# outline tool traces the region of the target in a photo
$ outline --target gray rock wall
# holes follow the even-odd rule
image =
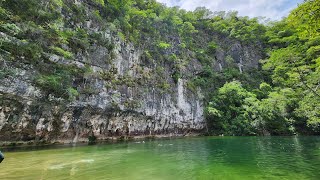
[[[107,139],[113,137],[162,135],[175,136],[201,132],[205,129],[204,109],[202,92],[199,88],[192,91],[187,88],[187,83],[190,78],[202,70],[202,65],[194,56],[192,52],[184,52],[189,60],[182,63],[181,68],[181,77],[175,81],[173,77],[174,71],[170,63],[159,63],[157,59],[150,59],[146,62],[142,57],[143,53],[148,49],[142,45],[135,46],[131,43],[123,40],[117,36],[117,33],[109,31],[105,24],[100,24],[92,20],[88,20],[84,23],[72,24],[76,27],[83,28],[88,32],[100,34],[103,40],[110,43],[115,48],[110,48],[94,43],[84,52],[78,52],[72,60],[53,54],[45,54],[49,57],[41,62],[48,67],[52,64],[59,64],[65,66],[75,66],[79,68],[89,68],[91,71],[80,78],[75,76],[72,80],[73,86],[80,94],[75,99],[67,100],[57,96],[52,92],[47,92],[35,85],[35,79],[40,73],[35,64],[25,63],[18,63],[24,60],[22,56],[19,60],[9,60],[4,54],[0,54],[1,71],[10,71],[10,73],[0,78],[0,142],[9,141],[42,141],[53,142],[57,141],[70,142],[85,141],[89,138]],[[212,68],[216,71],[220,71],[228,66],[227,57],[232,57],[234,66],[239,66],[239,71],[256,68],[261,57],[259,50],[234,40],[225,38],[218,40],[219,48],[213,58]],[[179,36],[171,39],[173,45],[169,52],[162,52],[169,54],[180,51],[174,48],[180,44]],[[0,39],[22,42],[4,33],[0,33]],[[66,14],[66,20],[73,14]],[[67,45],[63,45],[66,50],[70,49]],[[90,11],[87,6],[86,12]]]
[[[125,83],[111,87],[105,86],[111,82],[102,79],[99,75],[112,67],[116,69],[113,79],[119,79],[126,76],[133,80],[142,79],[145,73],[152,79],[153,68],[145,67],[142,71],[140,59],[141,50],[134,49],[132,45],[126,45],[120,42],[116,42],[115,59],[109,64],[104,59],[109,52],[103,47],[92,47],[90,52],[75,61],[70,61],[54,55],[49,59],[53,62],[68,65],[72,64],[82,68],[89,63],[92,70],[91,75],[81,82],[77,82],[77,88],[79,92],[90,87],[92,94],[81,93],[77,99],[67,103],[61,98],[56,97],[52,94],[47,94],[33,84],[33,80],[35,72],[31,66],[19,67],[14,67],[15,74],[4,78],[0,80],[0,141],[27,141],[31,140],[60,141],[71,141],[85,140],[90,136],[94,136],[100,139],[106,139],[111,137],[151,135],[182,135],[203,130],[205,124],[203,114],[203,107],[200,88],[196,94],[187,90],[185,86],[186,80],[180,78],[176,85],[171,79],[168,67],[164,67],[167,72],[163,74],[163,80],[169,83],[170,87],[164,91],[157,87],[157,81],[150,80],[144,84],[130,86]],[[7,61],[6,66],[11,66]]]

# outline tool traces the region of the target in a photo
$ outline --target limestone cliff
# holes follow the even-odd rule
[[[185,88],[185,80],[179,79],[177,84],[171,82],[168,92],[162,92],[154,83],[154,87],[143,84],[131,87],[127,85],[116,85],[116,87],[106,87],[107,81],[98,76],[111,64],[102,63],[96,64],[90,62],[97,62],[96,60],[103,59],[108,50],[98,47],[92,47],[92,52],[89,53],[87,57],[72,62],[77,66],[82,67],[85,61],[89,62],[92,69],[92,74],[84,80],[74,80],[74,82],[81,93],[78,98],[66,104],[61,99],[55,98],[53,95],[44,93],[32,83],[34,72],[31,66],[20,68],[15,68],[15,74],[1,79],[0,91],[1,93],[1,114],[0,127],[1,131],[0,140],[32,140],[36,138],[41,139],[73,139],[86,137],[93,135],[99,138],[106,138],[110,136],[124,136],[163,134],[183,134],[189,131],[198,131],[204,129],[203,109],[200,97],[200,89],[198,94],[190,94]],[[123,53],[117,53],[116,57],[111,66],[116,67],[117,73],[113,75],[118,79],[125,75],[134,80],[138,80],[141,76],[152,72],[151,68],[146,67],[142,70],[139,52],[139,49],[131,53],[132,48],[128,47],[121,48],[119,44],[116,51]],[[58,57],[51,57],[53,61],[64,64],[69,63]],[[170,77],[167,72],[165,77],[158,77],[170,81]],[[86,89],[90,89],[90,95],[82,90]]]
[[[1,53],[0,63],[3,73],[0,80],[0,141],[46,141],[50,142],[61,141],[72,142],[85,141],[91,138],[105,139],[116,137],[165,135],[174,136],[203,131],[206,125],[204,116],[203,91],[199,86],[193,89],[188,88],[188,81],[202,71],[203,66],[190,50],[183,50],[185,58],[189,61],[179,62],[179,77],[175,76],[176,70],[172,62],[160,61],[152,55],[152,47],[146,44],[153,40],[148,38],[139,44],[123,39],[119,34],[105,27],[105,24],[90,18],[92,14],[90,2],[83,7],[88,19],[73,26],[83,29],[89,34],[99,34],[99,41],[90,43],[87,47],[75,53],[72,58],[48,52],[42,54],[41,60],[35,63],[20,63],[26,58],[23,54],[13,60],[5,53]],[[212,57],[211,68],[215,71],[221,71],[230,64],[228,57],[233,59],[232,65],[239,67],[239,71],[258,67],[258,62],[261,58],[261,52],[255,47],[243,44],[239,41],[218,35],[213,35],[218,41],[219,48]],[[57,74],[64,68],[71,68],[82,72],[75,75],[60,76],[58,87],[65,78],[71,78],[68,87],[73,89],[64,93],[55,93],[60,89],[48,88],[43,79],[43,72]],[[179,42],[181,38],[173,34],[162,37],[173,46],[159,52],[164,54],[179,53]],[[0,32],[1,39],[19,44],[26,43],[5,32]],[[60,10],[66,21],[73,18],[74,14],[64,12]],[[71,50],[70,44],[61,44],[62,49]],[[66,25],[61,25],[59,29],[67,29]],[[208,43],[208,38],[199,43]],[[58,68],[46,72],[54,66]],[[107,46],[98,42],[107,42]],[[48,75],[44,77],[52,77]]]

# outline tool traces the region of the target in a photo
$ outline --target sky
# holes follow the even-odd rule
[[[156,0],[169,6],[178,6],[184,9],[189,10],[193,10],[197,7],[205,7],[209,9],[214,12],[215,11],[238,11],[240,16],[259,17],[264,17],[269,18],[272,20],[279,20],[283,17],[288,16],[289,12],[303,2],[303,0]]]

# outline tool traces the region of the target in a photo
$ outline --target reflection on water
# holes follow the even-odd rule
[[[18,152],[5,152],[6,158],[0,166],[0,179],[108,179],[156,179],[175,179],[173,180],[186,179],[320,179],[320,137],[209,137],[205,138],[193,138],[151,141],[147,142],[134,142],[128,143],[64,148]]]

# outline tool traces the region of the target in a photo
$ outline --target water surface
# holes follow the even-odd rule
[[[163,180],[222,179],[300,179],[320,179],[320,137],[206,137],[204,138],[192,138],[150,141],[144,143],[140,142],[73,147],[39,150],[15,152],[5,152],[6,159],[0,164],[0,179],[8,180],[15,179],[33,180],[42,179],[69,179],[82,180],[95,179],[130,180]]]

